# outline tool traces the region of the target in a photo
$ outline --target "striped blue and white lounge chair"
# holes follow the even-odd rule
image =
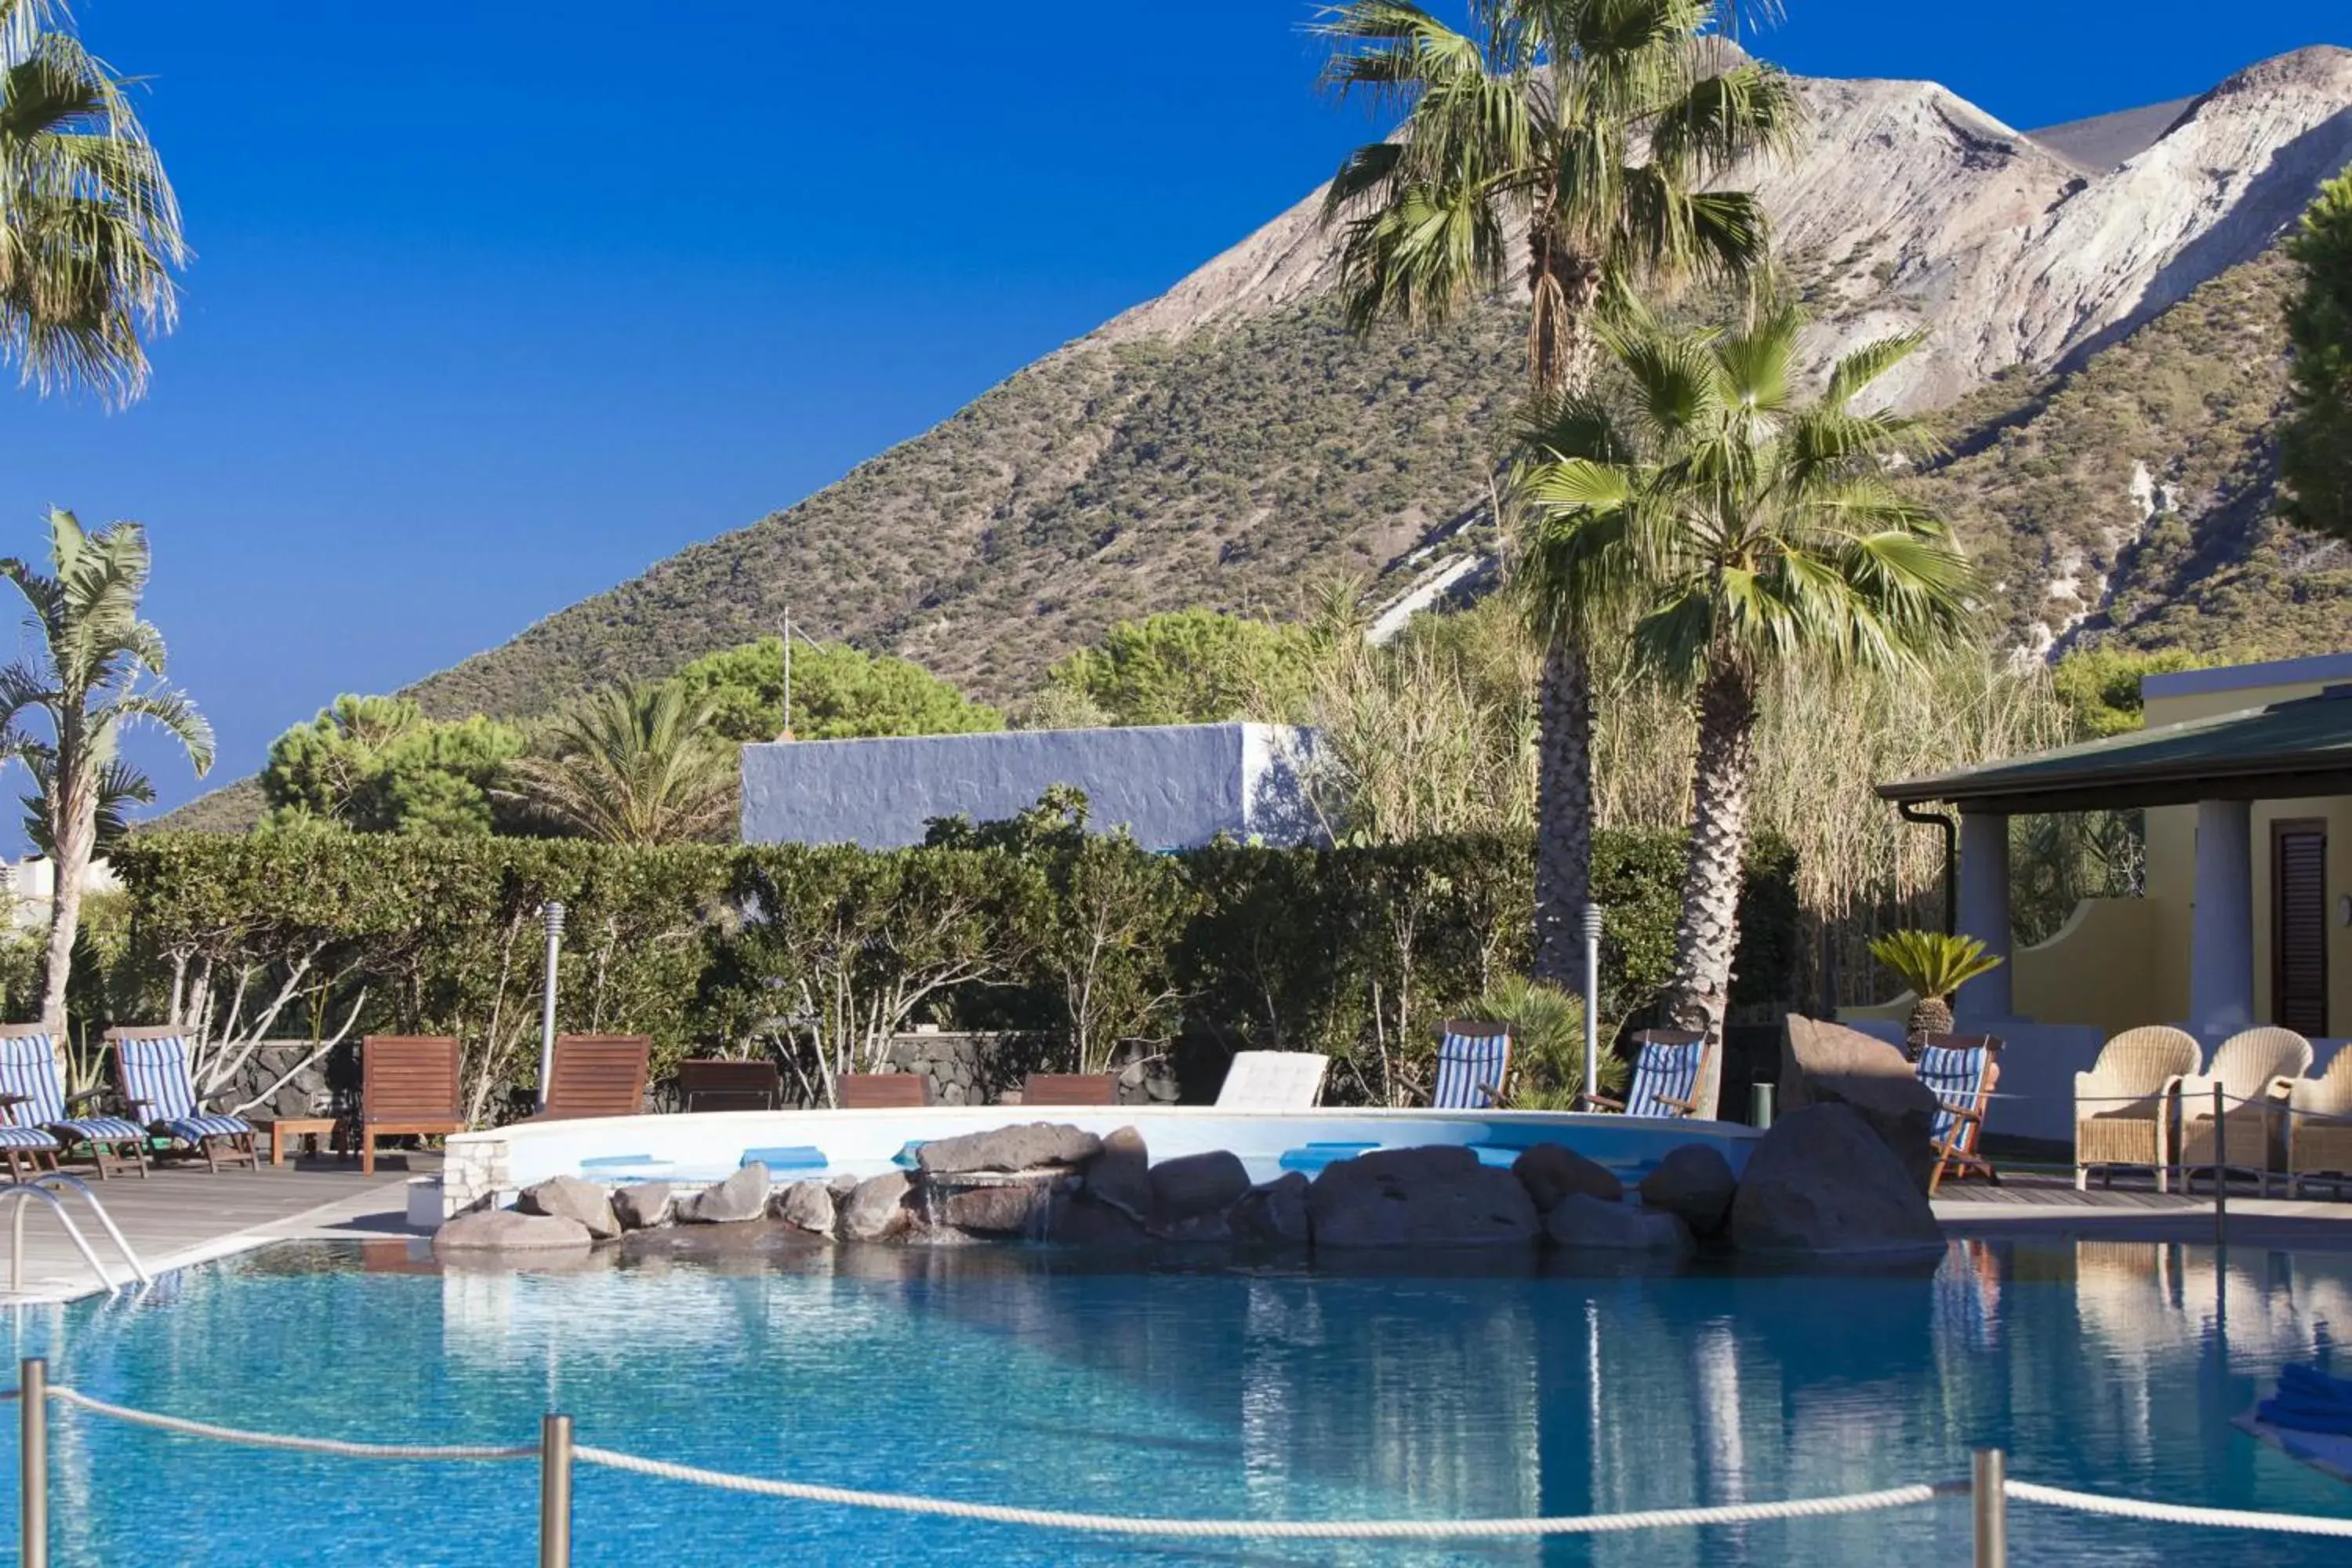
[[[121,1171],[135,1170],[144,1177],[146,1131],[136,1122],[116,1116],[69,1113],[100,1096],[95,1091],[68,1099],[62,1064],[54,1037],[37,1025],[0,1026],[0,1096],[5,1096],[9,1142],[18,1149],[37,1150],[30,1136],[41,1137],[58,1155],[86,1146],[103,1180]]]
[[[1431,1104],[1435,1109],[1478,1110],[1499,1108],[1507,1094],[1511,1043],[1507,1025],[1450,1021],[1443,1024]]]
[[[1697,1096],[1707,1061],[1707,1048],[1703,1035],[1688,1031],[1648,1030],[1633,1036],[1637,1054],[1631,1082],[1622,1101],[1588,1091],[1579,1095],[1580,1104],[1634,1116],[1670,1119],[1688,1118],[1696,1115]]]
[[[190,1076],[187,1041],[178,1027],[110,1029],[106,1037],[112,1048],[119,1090],[128,1113],[153,1132],[189,1145],[215,1173],[223,1163],[243,1163],[258,1169],[255,1128],[242,1118],[206,1110],[199,1102]]]
[[[1929,1195],[1933,1195],[1948,1173],[1957,1178],[1977,1172],[1998,1186],[1999,1174],[1977,1149],[1990,1092],[1999,1073],[1995,1058],[2002,1041],[1993,1037],[1932,1034],[1926,1036],[1914,1069],[1920,1081],[1935,1094],[1940,1106],[1929,1128],[1937,1162],[1930,1177]]]

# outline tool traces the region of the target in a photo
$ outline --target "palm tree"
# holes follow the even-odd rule
[[[184,694],[162,683],[167,657],[160,632],[140,617],[140,603],[152,564],[144,531],[136,522],[120,521],[87,533],[70,511],[52,508],[47,515],[53,577],[16,558],[0,560],[0,570],[26,599],[36,651],[0,669],[0,753],[26,763],[37,786],[26,803],[42,816],[40,840],[54,856],[56,878],[43,995],[44,1026],[60,1031],[85,880],[104,817],[119,816],[123,803],[152,798],[152,787],[120,754],[120,735],[134,724],[153,724],[178,741],[201,777],[213,761],[213,736],[208,723]],[[37,713],[46,718],[47,738],[23,729],[24,720]]]
[[[1975,576],[1948,529],[1906,497],[1895,477],[1900,464],[1934,447],[1912,420],[1853,406],[1871,384],[1919,346],[1918,334],[1875,342],[1840,360],[1817,402],[1800,404],[1793,386],[1801,317],[1776,307],[1742,332],[1675,334],[1639,320],[1610,342],[1632,385],[1629,413],[1622,417],[1593,397],[1571,399],[1556,411],[1528,487],[1544,513],[1538,549],[1556,571],[1581,562],[1628,595],[1635,659],[1695,692],[1699,731],[1675,965],[1666,1004],[1675,1024],[1721,1038],[1734,952],[1759,690],[1768,679],[1791,674],[1821,679],[1862,669],[1904,673],[1963,630]],[[1704,1114],[1713,1114],[1722,1059],[1718,1050],[1701,1092]]]
[[[177,204],[163,168],[126,95],[126,82],[58,25],[63,10],[51,0],[0,0],[0,353],[15,361],[25,382],[42,389],[87,385],[117,405],[133,401],[143,392],[150,370],[140,333],[167,331],[175,320],[176,296],[169,273],[187,260]]]
[[[516,794],[568,833],[613,843],[649,844],[709,837],[726,823],[734,806],[734,750],[715,729],[709,698],[694,698],[674,681],[605,688],[555,720],[544,740],[545,752],[509,763],[509,776]]]
[[[1328,189],[1322,220],[1341,233],[1339,293],[1349,323],[1362,333],[1386,319],[1434,327],[1494,293],[1525,285],[1530,305],[1527,360],[1532,398],[1546,404],[1584,385],[1600,322],[1639,285],[1698,277],[1737,281],[1760,270],[1768,256],[1766,219],[1750,195],[1701,188],[1743,155],[1782,149],[1795,135],[1796,100],[1787,78],[1729,47],[1738,19],[1735,0],[1469,0],[1473,32],[1458,31],[1404,0],[1353,0],[1330,10],[1317,30],[1334,42],[1325,81],[1341,94],[1364,92],[1405,110],[1398,134],[1351,153]],[[1592,708],[1587,651],[1592,613],[1577,584],[1552,582],[1528,604],[1544,650],[1538,724],[1537,979],[1565,983],[1572,973],[1576,926],[1590,896]]]

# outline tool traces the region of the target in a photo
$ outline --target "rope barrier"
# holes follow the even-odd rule
[[[540,1453],[537,1447],[380,1445],[257,1432],[138,1410],[101,1401],[65,1386],[51,1384],[47,1392],[54,1400],[110,1418],[186,1436],[203,1437],[244,1446],[373,1459],[476,1461],[536,1458]]]
[[[2084,1493],[2011,1479],[2005,1483],[2005,1494],[2011,1500],[2087,1513],[2183,1525],[2273,1531],[2352,1539],[2352,1520],[2179,1505]]]
[[[1188,1538],[1328,1539],[1477,1539],[1596,1533],[1827,1517],[1924,1505],[1943,1497],[1967,1494],[1967,1483],[1918,1484],[1840,1497],[1564,1518],[1530,1518],[1460,1521],[1248,1521],[1139,1517],[1015,1508],[755,1478],[653,1459],[582,1445],[572,1450],[578,1462],[740,1493],[898,1512],[1076,1531]]]
[[[1971,1492],[1968,1481],[1914,1484],[1841,1496],[1583,1516],[1471,1520],[1352,1520],[1332,1521],[1195,1519],[1116,1515],[1014,1507],[751,1477],[580,1445],[571,1450],[574,1459],[612,1470],[749,1495],[909,1514],[1087,1532],[1196,1539],[1364,1540],[1469,1540],[1599,1534],[1836,1517],[1922,1506]],[[252,1431],[117,1405],[62,1385],[49,1385],[47,1394],[59,1403],[105,1417],[175,1435],[264,1448],[382,1460],[472,1462],[541,1458],[539,1446],[373,1444]],[[2220,1509],[2111,1497],[2009,1479],[2001,1489],[2008,1500],[2090,1514],[2179,1525],[2352,1539],[2352,1519]],[[16,1399],[19,1391],[5,1390],[0,1400]]]

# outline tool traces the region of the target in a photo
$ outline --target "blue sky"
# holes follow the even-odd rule
[[[483,647],[693,541],[750,523],[934,422],[1022,364],[1162,288],[1304,194],[1375,126],[1312,91],[1318,52],[1290,0],[1199,0],[1181,11],[1043,0],[1014,7],[718,3],[658,9],[605,0],[461,6],[442,27],[391,24],[383,8],[259,0],[224,9],[173,0],[79,0],[83,36],[119,68],[151,79],[145,111],[180,191],[195,250],[180,331],[156,347],[153,393],[131,411],[0,395],[0,551],[34,550],[43,505],[147,522],[159,561],[150,609],[174,646],[175,673],[216,721],[226,777],[252,770],[272,736],[343,690],[387,690]],[[1981,0],[1971,7],[1788,0],[1788,19],[1756,40],[1762,53],[1808,74],[1932,77],[2021,128],[2194,93],[2251,61],[2313,41],[2352,45],[2352,8],[2336,0],[2197,7],[2107,0]],[[157,766],[166,805],[197,789],[182,765]]]

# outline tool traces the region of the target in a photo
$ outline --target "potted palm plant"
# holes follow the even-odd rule
[[[1999,955],[1988,954],[1981,940],[1947,933],[1909,930],[1892,932],[1873,942],[1869,949],[1916,997],[1907,1025],[1907,1034],[1914,1046],[1927,1035],[1951,1032],[1955,1023],[1949,998],[1962,984],[1996,968],[2002,961]]]

